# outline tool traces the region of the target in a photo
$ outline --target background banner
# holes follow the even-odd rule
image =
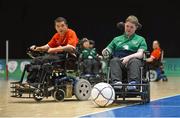
[[[11,79],[21,80],[20,79],[25,65],[30,63],[30,60],[26,59],[13,59],[15,60],[11,59],[13,60],[9,60],[8,65],[8,72],[9,70],[8,74],[8,78]],[[1,58],[0,63],[0,79],[6,79],[6,67],[5,60],[2,60]]]
[[[10,60],[9,60],[8,64],[8,68],[9,74],[8,72],[9,77],[7,78],[11,79],[20,80],[25,64],[29,64],[30,62],[30,60],[26,59],[12,59]],[[180,77],[180,58],[164,58],[164,63],[163,61],[164,65],[165,75],[169,76],[170,77]],[[6,77],[6,70],[5,59],[0,59],[0,79],[5,79]],[[105,62],[103,60],[102,64],[103,62],[103,68],[107,68],[105,67],[107,66]]]

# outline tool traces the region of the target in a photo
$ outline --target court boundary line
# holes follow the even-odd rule
[[[95,114],[104,112],[112,110],[116,110],[117,109],[131,106],[138,105],[138,103],[134,103],[136,104],[133,104],[125,106],[117,107],[108,109],[103,111],[90,113],[83,115],[77,116],[74,118],[86,117],[86,116]],[[180,94],[175,94],[177,95],[173,95],[159,98],[155,99],[151,101],[150,102],[150,103],[155,101],[164,99],[172,97],[180,96]],[[149,104],[149,103],[148,102],[148,104]]]

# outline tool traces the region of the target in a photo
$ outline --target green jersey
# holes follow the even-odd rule
[[[114,38],[111,42],[106,48],[111,54],[116,51],[127,51],[136,52],[140,49],[147,50],[147,45],[145,39],[143,37],[136,34],[134,34],[130,37],[128,38],[126,34],[122,34],[124,35],[121,35],[117,37]]]
[[[91,59],[96,58],[97,54],[96,49],[94,48],[92,49],[86,49],[82,50],[81,55],[82,59]]]

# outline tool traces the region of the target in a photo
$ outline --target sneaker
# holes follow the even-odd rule
[[[122,85],[121,87],[122,83],[121,81],[117,81],[113,83],[115,89],[122,89]]]
[[[130,91],[132,90],[136,90],[138,88],[135,86],[127,86],[127,90],[131,90]],[[136,81],[131,81],[130,83],[129,81],[129,85],[137,84]]]
[[[81,76],[85,76],[83,77],[88,78],[92,76],[91,74],[84,74]]]

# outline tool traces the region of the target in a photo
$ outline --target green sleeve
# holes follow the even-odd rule
[[[94,47],[92,50],[91,48],[90,55],[94,58],[96,58],[97,54],[96,49]]]
[[[140,44],[139,49],[144,49],[146,52],[147,48],[147,44],[144,38],[143,39]]]
[[[84,49],[81,54],[83,59],[84,59],[88,58],[89,54],[89,51],[86,49]]]
[[[114,53],[115,45],[115,37],[106,48],[107,50],[108,48],[108,51],[112,54],[113,51]]]

